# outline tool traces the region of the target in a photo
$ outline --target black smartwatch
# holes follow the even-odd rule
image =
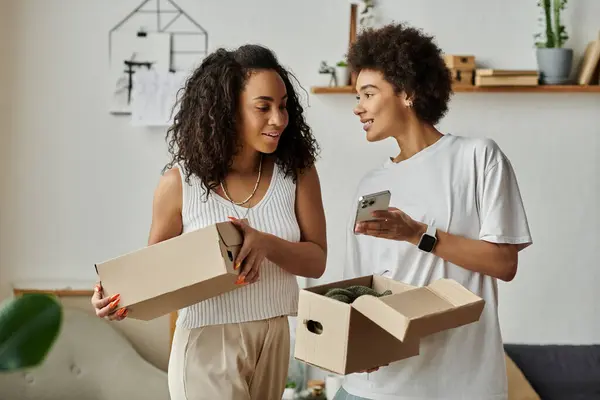
[[[436,233],[436,229],[434,226],[428,225],[426,232],[422,235],[418,244],[417,247],[421,250],[425,252],[432,252],[434,248],[437,241]]]

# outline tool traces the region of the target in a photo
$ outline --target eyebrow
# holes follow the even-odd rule
[[[271,102],[275,101],[273,97],[267,96],[257,96],[259,97],[255,97],[254,100],[258,100],[271,101]],[[286,99],[288,96],[287,94],[282,97],[282,100]]]
[[[371,84],[367,84],[360,87],[359,91],[362,91],[369,88],[378,89],[380,89],[376,86]]]

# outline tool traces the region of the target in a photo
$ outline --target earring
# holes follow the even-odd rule
[[[413,104],[412,101],[408,101],[410,102],[407,102],[406,106],[409,108],[412,108]]]

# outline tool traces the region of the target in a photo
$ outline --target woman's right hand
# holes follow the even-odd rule
[[[114,311],[118,306],[120,299],[120,294],[116,294],[110,297],[106,298],[103,297],[103,290],[101,284],[97,284],[94,289],[94,293],[91,299],[91,302],[95,310],[97,316],[101,318],[106,318],[106,317],[110,320],[115,320],[119,321],[124,319],[127,315],[127,309],[123,308],[114,313]]]

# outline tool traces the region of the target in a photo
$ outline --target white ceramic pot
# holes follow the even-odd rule
[[[282,398],[282,400],[294,400],[295,398],[295,389],[293,388],[285,388],[284,391]]]
[[[336,66],[335,68],[338,86],[347,86],[349,83],[349,69],[348,67],[344,67]]]

